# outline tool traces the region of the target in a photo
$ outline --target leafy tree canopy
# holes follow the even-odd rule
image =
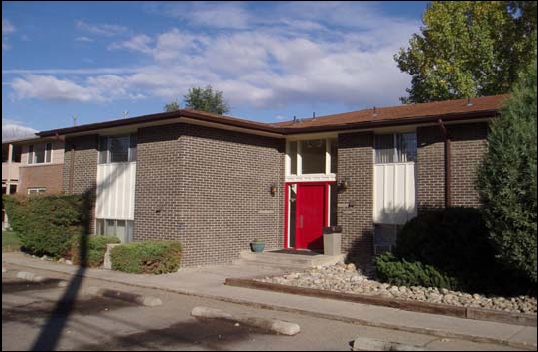
[[[180,110],[180,106],[178,102],[177,101],[173,101],[165,105],[164,108],[165,113],[166,112],[172,112]]]
[[[204,88],[199,87],[191,88],[188,93],[184,96],[185,104],[186,109],[192,109],[215,113],[219,114],[223,114],[228,113],[230,109],[228,104],[224,100],[222,91],[213,90],[212,86],[210,84]]]
[[[519,73],[536,59],[536,24],[537,10],[535,1],[434,1],[429,4],[423,16],[423,26],[420,34],[414,34],[410,40],[408,49],[401,48],[394,58],[402,72],[412,75],[411,88],[405,89],[410,96],[399,98],[403,103],[416,103],[506,93],[517,79]]]

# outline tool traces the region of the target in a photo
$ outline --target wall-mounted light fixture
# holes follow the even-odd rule
[[[269,190],[270,190],[270,194],[274,197],[277,191],[277,187],[276,183],[272,183],[274,184],[271,184]]]
[[[342,178],[337,182],[337,186],[339,190],[345,190],[350,186],[350,182],[349,181],[347,178]]]

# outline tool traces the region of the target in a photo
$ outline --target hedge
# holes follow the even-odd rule
[[[98,267],[102,265],[104,260],[104,255],[106,251],[106,245],[112,243],[120,243],[120,240],[114,236],[107,236],[95,235],[84,237],[79,235],[73,237],[71,243],[71,248],[70,257],[74,264],[81,265],[81,264],[90,267]],[[84,245],[86,249],[86,263],[82,263],[81,258],[81,241],[85,241]]]
[[[399,259],[389,252],[385,252],[374,259],[376,266],[376,276],[381,280],[388,283],[399,286],[416,286],[444,288],[452,290],[456,290],[461,287],[457,278],[451,276],[438,270],[434,267],[430,265],[426,265],[417,261],[413,262],[409,262],[404,259]]]
[[[445,209],[424,211],[404,225],[398,234],[393,258],[383,257],[375,261],[385,267],[378,270],[379,275],[387,280],[407,280],[416,284],[424,279],[423,274],[428,272],[448,288],[453,285],[450,278],[454,278],[461,290],[487,293],[504,294],[524,293],[529,286],[500,263],[496,257],[497,252],[489,237],[490,233],[479,210],[472,208],[454,207]]]
[[[169,241],[144,241],[125,244],[117,246],[112,249],[110,254],[112,269],[132,273],[147,273],[158,274],[174,272],[179,269],[181,256],[182,247],[179,242]]]
[[[86,197],[81,195],[38,195],[32,196],[4,195],[2,199],[5,210],[9,217],[10,225],[14,231],[20,235],[22,250],[38,256],[45,255],[57,258],[66,256],[70,249],[72,237],[88,231],[89,207],[90,203]]]

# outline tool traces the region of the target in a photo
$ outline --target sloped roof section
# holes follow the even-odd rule
[[[334,131],[357,128],[371,128],[383,126],[403,124],[415,124],[435,121],[440,118],[448,120],[461,120],[479,118],[493,117],[497,115],[504,101],[508,98],[509,94],[487,96],[469,99],[463,99],[426,103],[364,109],[358,111],[296,120],[277,123],[265,123],[228,116],[193,110],[180,110],[173,112],[159,113],[71,127],[45,131],[37,133],[40,137],[83,133],[121,126],[153,123],[157,122],[164,124],[170,123],[170,120],[185,119],[195,120],[240,128],[248,130],[266,132],[282,135],[323,131]]]
[[[302,129],[313,127],[341,126],[350,124],[354,125],[362,123],[367,124],[371,124],[377,122],[387,122],[406,119],[418,120],[428,117],[440,117],[448,115],[454,116],[459,115],[475,115],[478,113],[493,114],[499,111],[504,100],[508,98],[509,94],[487,96],[469,99],[463,99],[444,101],[387,107],[374,107],[357,111],[323,116],[313,118],[299,119],[299,122],[288,121],[273,124],[274,126],[291,130],[294,129]]]

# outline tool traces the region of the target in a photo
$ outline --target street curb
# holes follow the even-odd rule
[[[297,335],[300,331],[300,327],[298,324],[285,321],[267,318],[263,318],[241,315],[232,315],[221,310],[205,307],[195,307],[191,312],[192,316],[204,318],[214,318],[238,322],[247,325],[263,329],[268,330],[274,333],[290,336]]]
[[[426,351],[426,349],[422,347],[418,346],[404,344],[393,342],[388,342],[372,338],[363,337],[359,337],[354,340],[353,345],[353,351]]]
[[[46,279],[42,276],[36,275],[36,274],[32,272],[20,271],[17,274],[17,278],[33,282],[42,282]]]
[[[516,325],[535,327],[537,326],[537,316],[532,314],[514,313],[478,308],[452,306],[444,304],[431,303],[427,302],[408,301],[381,297],[339,292],[310,288],[306,288],[272,283],[262,282],[251,279],[245,279],[227,278],[224,283],[227,285],[246,288],[267,290],[285,293],[348,301],[356,303],[384,306],[404,310],[417,312],[451,316],[468,319],[490,321]]]
[[[112,298],[151,307],[158,306],[162,305],[162,301],[158,298],[150,296],[145,296],[122,291],[116,290],[106,289],[92,286],[92,287],[87,288],[85,292],[88,294],[95,295],[108,298]]]
[[[509,341],[501,338],[480,336],[473,335],[426,328],[414,327],[378,322],[332,314],[322,313],[272,304],[261,303],[240,299],[231,298],[209,294],[204,294],[195,292],[185,289],[174,289],[148,284],[141,284],[108,279],[89,275],[81,275],[77,273],[66,273],[78,277],[85,277],[105,282],[116,283],[136,287],[153,289],[191,296],[217,300],[230,303],[239,304],[250,307],[299,314],[312,317],[360,325],[406,332],[422,334],[444,338],[451,338],[480,343],[494,343],[525,350],[536,350],[538,345],[535,343],[529,343],[513,341]],[[66,274],[65,271],[48,268],[44,270]],[[19,266],[28,267],[32,266],[16,263],[11,263]]]

